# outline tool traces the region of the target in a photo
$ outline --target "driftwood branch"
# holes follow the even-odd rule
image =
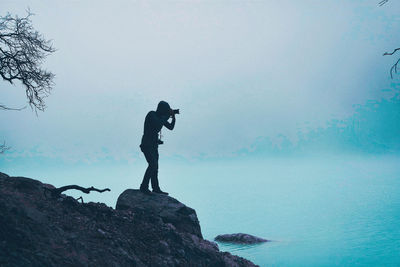
[[[92,186],[92,187],[85,188],[77,185],[67,185],[69,186],[58,187],[60,188],[50,189],[46,188],[48,191],[49,189],[52,198],[58,198],[62,192],[72,189],[78,190],[89,195],[90,191],[96,191],[101,193],[107,191],[112,191],[108,188],[102,189],[98,189]]]

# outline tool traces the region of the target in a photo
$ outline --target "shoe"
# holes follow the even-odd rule
[[[151,195],[152,194],[150,190],[147,188],[140,188],[140,191],[145,194],[147,195]]]
[[[153,192],[154,193],[166,195],[170,195],[166,192],[164,192],[159,189],[153,189],[152,193]]]

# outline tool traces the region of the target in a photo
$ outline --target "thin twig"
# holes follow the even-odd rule
[[[380,7],[381,6],[382,6],[388,2],[388,0],[383,0],[378,3]]]
[[[21,108],[11,108],[6,106],[2,104],[0,104],[0,110],[9,110],[20,111],[26,108],[26,106],[25,106]]]
[[[392,64],[392,66],[390,70],[390,74],[392,80],[393,78],[393,72],[397,74],[397,70],[399,62],[400,62],[400,57],[393,66]],[[393,50],[393,52],[389,53],[391,52],[386,52],[382,55],[384,56],[388,55],[392,55],[396,53],[396,52],[400,50],[400,48],[397,48]]]
[[[400,57],[392,67],[391,66],[390,73],[392,80],[393,78],[393,69],[394,71],[397,75],[397,68],[400,61]]]
[[[385,52],[383,55],[383,56],[388,55],[392,55],[398,51],[400,50],[400,48],[397,48],[392,51],[394,52],[389,53],[391,52]]]

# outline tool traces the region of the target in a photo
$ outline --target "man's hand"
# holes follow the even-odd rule
[[[170,110],[170,118],[171,116],[174,120],[175,118],[175,114],[173,110],[171,108]]]

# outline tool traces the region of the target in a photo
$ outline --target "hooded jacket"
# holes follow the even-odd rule
[[[144,125],[144,130],[141,142],[141,147],[158,147],[158,134],[163,126],[164,126],[170,130],[173,130],[175,123],[175,119],[174,116],[171,123],[167,122],[170,116],[170,111],[171,109],[168,103],[164,101],[160,101],[157,107],[157,111],[151,111],[146,115]]]

